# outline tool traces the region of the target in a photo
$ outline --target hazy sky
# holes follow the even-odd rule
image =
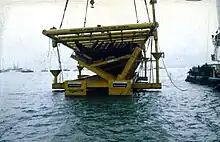
[[[57,67],[57,60],[54,53],[55,52],[49,52],[49,39],[41,34],[43,29],[48,29],[53,26],[59,26],[65,2],[64,0],[5,0],[0,2],[0,47],[1,67],[5,68],[17,64],[22,67],[31,68],[45,68],[49,66],[53,68]],[[217,20],[215,4],[215,0],[208,0],[200,2],[189,2],[182,0],[160,0],[156,6],[157,14],[157,20],[160,24],[159,31],[159,41],[160,47],[165,53],[165,61],[168,67],[182,67],[200,64],[210,60],[210,55],[213,51],[213,47],[211,41],[211,34],[213,34],[217,28]],[[88,11],[87,26],[95,26],[98,24],[105,25],[129,23],[135,23],[136,19],[134,11],[133,0],[105,0],[95,0],[95,8]],[[66,28],[83,26],[86,0],[70,0],[63,27]],[[62,60],[66,67],[75,67],[75,62],[69,58],[72,52],[69,48],[62,48]],[[140,22],[146,22],[147,18],[143,0],[137,0],[138,13]],[[47,56],[50,53],[51,58]],[[52,63],[50,65],[50,59]]]

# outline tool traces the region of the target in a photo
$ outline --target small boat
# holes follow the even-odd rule
[[[33,72],[35,71],[28,69],[24,69],[26,70],[21,70],[22,73],[28,73]]]
[[[1,71],[0,69],[0,73],[4,73],[9,71],[8,70],[2,69]]]
[[[48,70],[44,69],[45,70],[41,70],[41,72],[48,72]]]
[[[20,68],[16,68],[18,69],[14,69],[11,71],[20,72],[24,69]]]
[[[65,69],[62,71],[70,71],[70,69]]]
[[[220,90],[220,65],[219,50],[218,52],[220,45],[220,25],[218,25],[218,28],[215,34],[215,35],[210,36],[212,37],[212,42],[214,46],[214,54],[211,54],[211,60],[212,62],[208,64],[206,63],[201,66],[195,66],[190,69],[186,78],[185,81],[194,83],[202,85],[214,86],[215,90]],[[219,22],[220,20],[220,12],[219,14],[220,7],[217,5],[220,5],[220,1],[218,0],[216,1],[217,15]]]

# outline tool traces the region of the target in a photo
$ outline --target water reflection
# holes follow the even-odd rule
[[[219,131],[220,121],[219,117],[220,113],[219,111],[220,107],[218,102],[220,101],[219,93],[211,91],[211,88],[191,84],[184,81],[184,69],[171,70],[172,76],[177,85],[189,89],[186,91],[180,91],[172,87],[167,77],[163,73],[161,77],[164,84],[170,87],[164,87],[161,92],[148,92],[140,93],[132,97],[85,97],[75,98],[65,97],[63,92],[51,92],[51,86],[52,78],[47,74],[36,72],[32,74],[18,74],[8,73],[0,74],[0,76],[5,85],[1,87],[0,111],[1,115],[0,128],[0,140],[15,140],[19,139],[22,141],[104,141],[141,141],[152,140],[161,141],[210,140],[215,140],[219,138]],[[40,80],[35,80],[39,74],[43,78]],[[14,86],[13,90],[8,89],[9,86]],[[13,80],[19,80],[19,84],[16,82]],[[24,84],[25,88],[22,87]]]
[[[163,129],[160,121],[158,118],[161,111],[160,106],[156,100],[158,99],[158,92],[152,92],[147,95],[141,97],[137,97],[133,98],[132,97],[120,98],[116,97],[90,98],[66,98],[67,103],[65,106],[65,111],[67,111],[69,116],[58,134],[56,134],[53,140],[69,139],[84,141],[90,140],[111,140],[115,141],[120,140],[120,141],[135,140],[149,140],[157,138],[161,140],[167,140],[167,132]],[[80,130],[80,135],[78,135]]]

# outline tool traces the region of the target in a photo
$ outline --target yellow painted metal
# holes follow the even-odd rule
[[[52,83],[56,84],[58,82],[57,79],[58,75],[60,74],[61,70],[50,70],[50,71],[54,77],[54,82]]]
[[[74,81],[76,80],[68,80],[64,82],[65,94],[67,96],[85,96],[86,94],[86,90],[87,92],[86,87],[86,80]],[[70,87],[72,86],[69,86],[73,84],[80,84],[80,86],[76,87]]]
[[[133,88],[136,89],[161,89],[162,87],[161,83],[134,83]]]
[[[52,42],[52,47],[55,47],[53,48],[57,47],[57,43],[58,44],[56,40],[53,39]]]
[[[75,56],[73,55],[70,57],[74,59],[77,61],[78,61],[79,65],[80,65],[92,71],[101,77],[107,80],[112,80],[110,79],[114,80],[115,78],[115,77],[108,73],[97,67],[93,67],[87,64]]]
[[[54,77],[59,75],[61,71],[62,70],[50,70],[50,71]]]
[[[99,35],[105,36],[120,35],[131,34],[135,34],[133,35],[143,33],[153,34],[152,33],[150,30],[142,30],[139,29],[135,30],[130,30],[114,31],[107,31],[95,33],[84,33],[74,34],[62,35],[58,35],[59,38],[67,38],[82,37],[86,37],[101,36]]]
[[[99,78],[97,75],[97,78],[93,79],[85,79],[87,82],[87,87],[92,88],[101,88],[105,87],[108,88],[109,86],[109,85],[108,81],[104,80],[105,79]],[[162,84],[160,83],[134,83],[133,85],[133,89],[160,89],[162,88]],[[57,84],[52,84],[52,89],[65,89],[64,84],[65,83],[55,83]],[[78,80],[73,80],[76,81],[80,81]]]
[[[130,38],[126,39],[121,40],[123,39],[112,39],[98,40],[99,42],[110,43],[116,43],[120,42],[127,43],[142,43],[146,42],[147,38],[148,37],[141,37],[143,38],[134,39]],[[79,43],[85,44],[89,43],[93,43],[97,41],[96,40],[92,41],[94,40],[90,41],[82,41]],[[66,42],[69,43],[74,43],[72,42]]]
[[[89,65],[92,67],[95,67],[107,64],[114,62],[120,61],[120,60],[129,58],[131,55],[126,55],[124,56],[112,59],[105,61],[103,61]]]
[[[154,52],[156,53],[151,53],[154,57],[156,59],[160,59],[162,57],[163,53],[161,52]]]
[[[125,66],[121,74],[118,75],[117,80],[122,80],[126,79],[127,75],[129,74],[131,70],[134,65],[135,61],[140,54],[142,50],[140,49],[142,48],[136,47],[133,52]]]
[[[123,60],[119,62],[118,63],[118,64],[113,66],[109,66],[106,70],[106,71],[111,70],[115,68],[121,67],[125,65],[124,64]]]
[[[81,78],[82,76],[81,72],[83,68],[84,67],[79,65],[77,66],[79,73],[78,78]]]
[[[91,77],[90,77],[86,79],[87,81],[87,87],[90,88],[108,88],[109,86],[108,85],[108,81],[96,75]]]
[[[52,85],[52,89],[66,89],[64,87],[64,83],[53,83]]]
[[[156,83],[159,83],[159,58],[155,58],[156,60]],[[158,36],[157,31],[156,29],[154,37],[155,43],[155,53],[158,53]]]
[[[61,36],[63,35],[56,37],[60,40],[65,41],[82,41],[91,40],[95,40],[99,39],[97,40],[107,39],[112,38],[110,39],[119,38],[123,38],[121,39],[128,38],[133,38],[149,36],[150,35],[150,31],[148,30],[140,30],[138,31],[121,32],[111,32],[107,33],[91,34],[87,34],[75,35]]]
[[[145,43],[147,39],[147,37],[143,37],[142,39],[138,38],[140,39],[131,39],[133,38],[129,39],[121,40],[122,39],[113,40],[107,39],[109,40],[99,40],[99,42],[108,43],[122,43],[120,42],[126,43],[130,42],[132,43],[136,43],[141,45]],[[83,41],[83,42],[81,41],[80,43],[87,47],[90,47],[94,44],[90,41]],[[67,42],[65,43],[69,45],[67,46],[71,48],[71,49],[75,49],[76,47],[75,43],[73,42]]]
[[[133,91],[132,82],[131,80],[119,80],[121,81],[115,80],[110,80],[109,83],[109,95],[118,96],[129,96],[133,95]],[[120,83],[120,82],[122,83],[126,83],[126,86],[124,87],[114,87],[113,84],[117,82]]]
[[[152,8],[153,22],[155,26],[157,24],[156,19],[155,4],[156,2],[157,4],[157,0],[151,0],[150,3],[152,6]],[[158,34],[157,27],[154,31],[154,35],[155,47],[155,52],[158,53]],[[159,59],[156,59],[156,83],[159,83]]]
[[[53,28],[49,30],[43,30],[42,33],[52,39],[53,47],[57,47],[57,44],[60,43],[74,50],[77,56],[71,55],[72,58],[78,61],[79,67],[78,65],[79,74],[78,79],[65,81],[64,83],[57,83],[58,70],[51,71],[55,78],[52,87],[54,89],[65,89],[65,94],[68,96],[83,96],[87,95],[87,91],[100,88],[108,89],[110,95],[132,95],[134,90],[141,89],[161,89],[162,87],[161,83],[159,83],[159,60],[162,54],[157,50],[159,50],[158,43],[158,24],[156,20],[155,6],[156,0],[151,0],[152,9],[153,21],[152,23],[147,23],[129,24],[123,25],[103,26],[83,28],[67,29],[59,29]],[[112,46],[117,49],[120,44],[117,43],[122,43],[125,45],[132,43],[137,43],[134,45],[138,47],[136,47],[131,55],[121,55],[121,57],[114,58],[113,59],[114,55],[109,55],[104,59],[100,59],[99,61],[95,61],[91,64],[84,61],[84,57],[89,60],[92,60],[92,54],[93,50],[89,49],[82,53],[79,53],[80,50],[76,47],[76,41],[83,45],[84,47],[89,48],[93,47],[94,43],[98,42],[100,47],[102,42],[104,46],[99,49],[103,50]],[[144,63],[145,71],[145,77],[142,77],[146,79],[147,69],[147,62],[151,62],[154,60],[149,60],[146,56],[144,45],[150,36],[154,36],[155,46],[155,52],[151,54],[155,57],[156,65],[156,83],[147,83],[149,82],[136,83],[137,78],[138,78],[137,74],[132,74],[137,67],[140,62]],[[86,77],[81,74],[81,71],[83,67],[88,69],[97,74],[98,75]],[[108,73],[108,71],[113,72],[112,70],[116,68],[122,69],[120,67],[124,67],[121,74],[115,75]],[[143,50],[144,58],[140,58],[140,55]],[[114,62],[114,67],[106,65]],[[111,46],[107,46],[106,42],[107,43],[111,43]],[[100,68],[106,68],[104,70]],[[122,86],[119,86],[121,82]]]
[[[98,36],[86,37],[82,37],[66,38],[58,38],[58,40],[61,40],[65,42],[72,41],[70,42],[80,41],[84,41],[99,40],[107,40],[105,39],[110,40],[108,39],[113,40],[118,39],[123,40],[130,39],[128,38],[134,39],[147,38],[145,37],[149,35],[147,34],[127,34],[125,35],[121,35],[103,36],[102,35]]]
[[[82,28],[66,29],[57,29],[43,30],[43,32],[42,33],[47,36],[60,35],[72,34],[87,33],[101,32],[112,31],[130,30],[139,29],[151,29],[155,28],[155,24],[153,23],[140,23],[138,24],[132,24],[122,25],[108,26],[94,27]]]
[[[152,5],[152,9],[153,21],[154,25],[156,22],[156,18],[155,5],[157,2],[157,0],[150,0],[150,4]]]

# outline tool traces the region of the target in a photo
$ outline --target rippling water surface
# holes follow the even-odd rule
[[[178,86],[188,91],[181,91],[174,88],[164,73],[162,73],[163,90],[156,92],[149,92],[137,94],[133,97],[119,98],[112,97],[92,98],[66,98],[62,92],[51,92],[51,86],[52,79],[50,74],[38,72],[25,74],[12,72],[0,74],[0,141],[83,141],[195,141],[205,141],[220,140],[220,93],[212,91],[212,89],[207,87],[191,84],[184,81],[187,69],[170,69],[171,75],[174,81]],[[70,72],[65,76],[70,79],[71,75],[75,76],[75,72]]]

